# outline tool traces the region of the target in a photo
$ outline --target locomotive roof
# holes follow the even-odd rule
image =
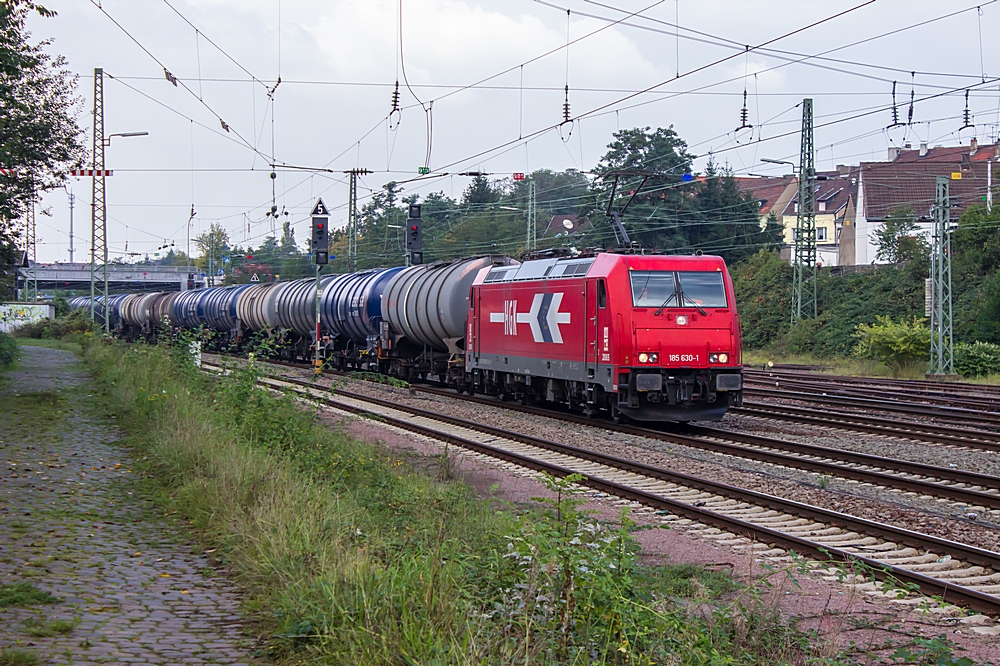
[[[709,255],[629,255],[609,253],[601,253],[596,256],[581,258],[557,259],[553,258],[533,260],[516,265],[491,267],[476,281],[483,284],[501,283],[545,279],[561,279],[587,276],[604,276],[617,266],[624,263],[629,269],[646,270],[723,270],[724,263],[721,257]]]

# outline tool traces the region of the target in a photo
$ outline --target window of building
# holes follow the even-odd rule
[[[827,240],[827,227],[818,227],[816,231],[817,231],[817,241],[823,241]]]

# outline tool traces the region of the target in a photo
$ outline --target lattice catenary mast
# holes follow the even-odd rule
[[[931,258],[931,297],[930,301],[931,331],[931,354],[928,375],[954,375],[952,315],[951,263],[949,226],[950,218],[950,185],[948,177],[938,176],[936,180],[933,232]]]
[[[357,195],[357,176],[369,174],[373,172],[365,168],[356,168],[344,172],[349,174],[349,191],[347,237],[347,266],[349,270],[353,270],[357,262],[357,240],[358,224]]]
[[[800,320],[817,317],[817,292],[816,287],[817,261],[815,206],[815,157],[813,127],[813,106],[812,99],[806,98],[803,103],[799,179],[798,206],[794,243],[792,308],[791,321],[793,325]]]
[[[108,251],[106,233],[106,207],[104,166],[105,168],[105,147],[103,101],[103,68],[95,68],[93,145],[92,214],[91,283],[91,319],[95,316],[95,299],[97,295],[98,281],[96,262],[99,255],[102,259],[101,276],[104,316],[104,331],[109,332],[109,315],[107,306],[108,296]]]

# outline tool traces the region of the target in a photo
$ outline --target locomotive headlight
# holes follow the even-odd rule
[[[649,355],[649,362],[652,363],[657,363],[658,361],[658,354],[654,353],[653,353]]]
[[[645,353],[640,353],[638,357],[639,362],[642,363],[647,363],[649,360],[649,355]]]
[[[725,353],[721,353],[720,355],[719,353],[718,359],[720,363],[727,363],[729,360],[729,355]]]
[[[719,362],[720,358],[718,354],[714,353],[711,354],[710,353],[708,359],[710,363],[715,363]]]
[[[675,320],[678,326],[686,326],[688,323],[688,317],[685,315],[678,315]]]

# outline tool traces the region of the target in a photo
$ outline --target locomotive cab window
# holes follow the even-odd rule
[[[700,271],[702,272],[677,272],[681,292],[683,293],[684,306],[699,306],[705,308],[727,308],[727,302],[722,273],[718,272]]]
[[[597,282],[597,292],[598,308],[605,308],[607,304],[606,284],[604,279],[599,279]]]
[[[675,277],[673,271],[630,271],[630,278],[634,307],[658,308],[663,307],[676,307],[676,292]]]

